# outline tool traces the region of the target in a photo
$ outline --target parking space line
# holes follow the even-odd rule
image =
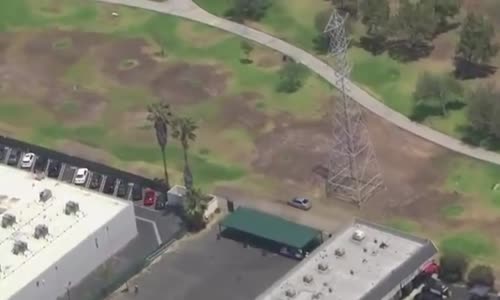
[[[70,182],[71,184],[75,184],[74,183],[77,173],[77,168],[75,167],[71,167],[72,171],[73,169],[74,171],[72,175],[72,178]]]
[[[49,175],[48,174],[49,167],[52,161],[49,157],[47,160],[47,165],[45,166],[44,173],[45,175]]]
[[[115,197],[117,197],[117,194],[118,188],[121,182],[121,179],[116,179],[114,183],[114,188],[112,196]]]
[[[101,184],[99,190],[100,193],[103,193],[104,187],[107,180],[107,175],[103,175],[101,179]]]
[[[92,179],[94,173],[91,171],[90,170],[87,178],[87,181],[85,183],[85,188],[87,188],[88,189],[90,185],[90,183]]]
[[[163,244],[159,233],[158,228],[155,222],[151,220],[137,216],[135,218],[142,221],[147,222],[151,224],[152,224],[158,244],[159,245]]]
[[[7,164],[8,164],[9,159],[12,149],[13,148],[8,147],[6,153],[6,157],[4,159],[4,163]]]
[[[18,159],[17,163],[16,167],[18,168],[21,168],[22,161],[25,154],[25,152],[23,151],[20,152],[19,161]]]
[[[62,181],[66,167],[66,163],[62,163],[59,172],[57,179],[58,181]]]
[[[35,156],[33,160],[32,167],[31,165],[30,172],[33,173],[34,171],[35,166],[36,164],[37,159],[38,161],[38,156],[35,155]]]

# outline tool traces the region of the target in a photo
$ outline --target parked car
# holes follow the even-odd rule
[[[102,180],[102,175],[97,173],[93,173],[92,176],[91,181],[89,185],[90,188],[96,190],[100,188]]]
[[[128,188],[128,184],[125,180],[121,180],[118,186],[117,191],[117,196],[123,198],[125,198],[127,195]]]
[[[138,201],[143,199],[143,190],[141,186],[137,184],[134,184],[132,188],[132,193],[131,197],[133,201]]]
[[[21,168],[28,169],[30,169],[33,165],[35,161],[36,155],[33,153],[30,152],[25,154],[24,155],[21,162]]]
[[[9,149],[4,146],[5,145],[0,145],[0,162],[3,162],[5,158],[7,153],[7,149]]]
[[[89,175],[89,170],[86,168],[79,168],[76,173],[76,175],[74,179],[74,183],[78,185],[84,185]]]
[[[311,201],[309,199],[300,197],[295,197],[297,198],[294,198],[289,201],[288,202],[289,205],[300,209],[307,210],[311,209],[312,205]]]
[[[154,190],[148,189],[145,192],[144,201],[143,199],[143,204],[146,206],[151,206],[155,204],[156,198],[156,193]]]
[[[17,164],[19,160],[21,155],[21,151],[17,149],[12,149],[7,161],[7,164],[13,166],[17,165]]]
[[[107,177],[103,190],[104,193],[109,194],[113,194],[114,192],[115,187],[116,179],[115,177],[110,176],[108,177]]]
[[[38,156],[35,162],[35,164],[34,168],[35,172],[44,172],[48,162],[48,158],[44,156]]]
[[[61,170],[62,164],[61,162],[54,160],[50,162],[48,170],[48,177],[54,178],[58,178],[59,175]]]

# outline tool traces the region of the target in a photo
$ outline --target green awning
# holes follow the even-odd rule
[[[321,234],[319,230],[306,226],[291,222],[282,218],[257,211],[249,208],[239,207],[232,213],[225,218],[221,223],[222,226],[233,229],[258,237],[298,249],[302,249]]]

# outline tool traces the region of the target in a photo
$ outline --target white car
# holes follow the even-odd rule
[[[33,166],[36,155],[33,153],[26,153],[23,157],[21,163],[21,168],[29,169],[30,168]]]
[[[312,205],[311,201],[305,198],[299,197],[295,197],[297,198],[294,198],[289,201],[288,202],[289,205],[300,209],[307,210],[311,209]]]
[[[74,178],[74,183],[78,185],[82,185],[85,184],[86,181],[89,174],[89,170],[86,168],[79,168],[76,173],[75,180]]]

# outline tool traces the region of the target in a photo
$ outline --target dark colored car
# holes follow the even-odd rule
[[[137,184],[134,184],[132,188],[132,193],[131,197],[133,201],[137,201],[142,200],[143,196],[143,190],[141,186]]]
[[[128,188],[128,184],[125,180],[121,180],[118,186],[117,191],[117,196],[123,198],[125,198],[127,195]]]
[[[61,162],[55,160],[50,162],[48,170],[48,177],[54,178],[58,178],[59,175],[61,170],[62,164]]]
[[[151,206],[155,204],[156,198],[156,192],[153,190],[149,189],[145,191],[145,194],[143,202],[144,206]]]
[[[7,153],[7,149],[4,145],[0,145],[0,162],[3,162],[5,158]]]
[[[38,156],[38,157],[35,162],[34,171],[37,172],[44,172],[48,162],[48,158],[44,156]]]
[[[157,210],[161,210],[165,209],[168,200],[167,197],[165,193],[159,193],[156,199],[155,208]]]
[[[17,164],[19,160],[21,155],[21,151],[17,149],[12,149],[10,154],[8,158],[7,164],[13,166],[17,165]]]
[[[102,175],[97,173],[93,173],[92,176],[89,186],[92,189],[96,190],[100,188],[102,180]]]
[[[107,177],[103,190],[104,193],[109,194],[113,194],[114,192],[116,180],[116,179],[117,178],[109,176],[111,177]]]

